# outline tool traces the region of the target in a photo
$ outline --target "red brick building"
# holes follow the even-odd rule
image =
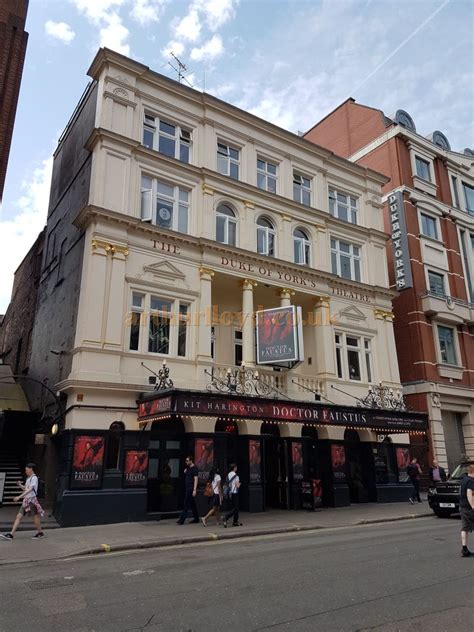
[[[463,454],[474,456],[474,151],[466,148],[463,153],[452,151],[445,135],[438,131],[425,138],[418,134],[413,120],[407,112],[400,110],[390,119],[382,111],[356,103],[353,99],[348,99],[306,133],[305,138],[356,162],[387,175],[391,179],[384,188],[386,208],[384,229],[392,235],[387,250],[391,285],[400,292],[394,303],[396,345],[401,378],[408,402],[414,409],[428,411],[430,419],[430,457],[435,457],[451,471]]]
[[[2,200],[9,154],[23,69],[28,36],[24,29],[28,7],[28,0],[1,0],[0,5],[0,201]]]

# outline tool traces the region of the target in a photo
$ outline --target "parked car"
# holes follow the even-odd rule
[[[461,462],[450,475],[446,481],[435,483],[430,487],[428,494],[428,502],[430,507],[438,517],[448,517],[452,514],[459,513],[459,507],[460,485],[461,480],[467,473],[468,465],[473,464],[473,459]]]

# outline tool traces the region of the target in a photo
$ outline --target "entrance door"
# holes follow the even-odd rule
[[[149,445],[149,462],[147,506],[147,512],[176,512],[181,505],[182,495],[181,473],[183,469],[182,454],[182,441],[173,437],[161,437],[157,439],[151,439]]]
[[[347,482],[349,489],[351,503],[364,503],[369,501],[369,495],[366,477],[366,464],[364,463],[363,452],[357,431],[351,430],[346,430],[344,434],[346,455],[346,470]]]
[[[264,466],[263,471],[264,478],[265,508],[289,509],[288,481],[288,461],[287,446],[285,440],[274,437],[265,437],[263,444],[264,457],[263,462]]]

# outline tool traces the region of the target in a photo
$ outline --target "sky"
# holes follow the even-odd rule
[[[10,299],[13,274],[46,222],[53,153],[58,139],[90,78],[85,74],[99,46],[105,46],[121,52],[172,78],[178,76],[169,64],[171,50],[187,67],[186,81],[198,90],[203,90],[293,132],[305,131],[348,97],[384,111],[389,117],[398,109],[408,110],[420,134],[427,135],[438,129],[446,135],[455,151],[474,146],[474,49],[473,45],[474,7],[473,0],[30,0],[27,22],[29,37],[0,221],[0,314],[5,312]]]

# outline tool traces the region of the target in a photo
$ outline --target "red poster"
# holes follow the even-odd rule
[[[409,448],[397,447],[396,449],[396,453],[398,472],[398,479],[400,483],[407,482],[409,481],[409,477],[407,473],[407,467],[410,462],[410,453]]]
[[[194,461],[199,470],[199,481],[207,481],[208,475],[213,467],[214,459],[214,454],[213,449],[214,445],[213,439],[195,439],[195,456]]]
[[[80,435],[75,437],[74,444],[72,471],[70,486],[72,488],[100,488],[102,483],[102,474],[104,457],[105,437],[99,436]]]
[[[294,306],[274,308],[257,312],[257,360],[258,364],[268,364],[281,362],[294,361],[299,360],[298,345],[298,334],[296,310]]]
[[[346,458],[345,453],[345,449],[343,445],[335,444],[331,444],[331,456],[332,468],[335,482],[340,481],[344,481],[346,476],[345,472]]]
[[[146,486],[147,482],[148,462],[148,452],[145,450],[128,450],[125,452],[124,473],[124,487],[141,487]]]
[[[261,483],[261,445],[259,440],[249,440],[249,475],[250,483]]]
[[[302,442],[298,441],[293,441],[291,445],[292,453],[293,476],[294,480],[303,480],[303,453]]]

